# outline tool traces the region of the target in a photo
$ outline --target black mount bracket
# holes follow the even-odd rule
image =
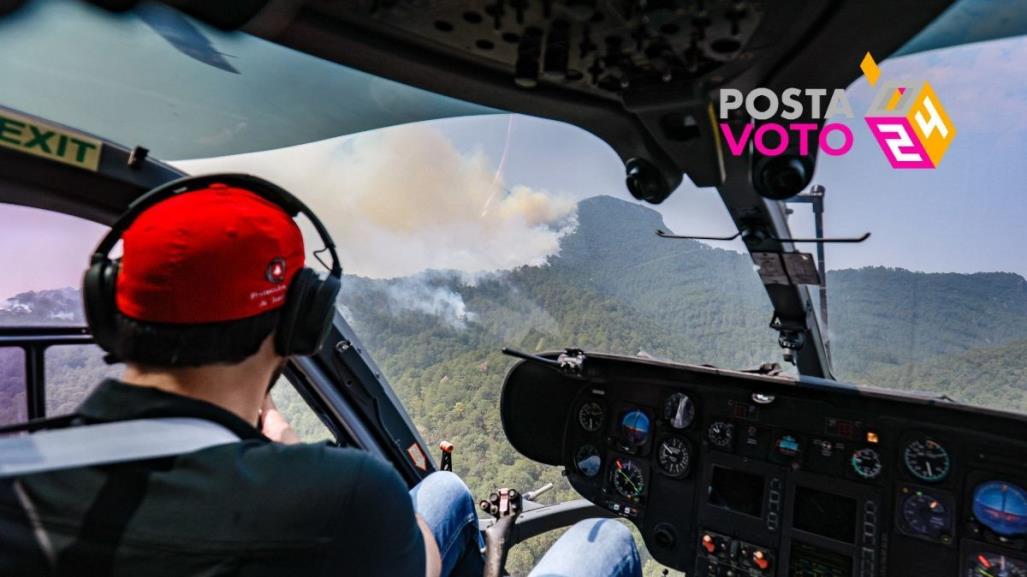
[[[775,313],[769,325],[773,329],[779,332],[778,342],[779,346],[784,350],[784,361],[795,364],[795,354],[805,346],[806,339],[805,334],[805,327],[796,323],[788,323],[783,320]]]

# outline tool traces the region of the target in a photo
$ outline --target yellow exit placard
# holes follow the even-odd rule
[[[103,144],[100,140],[5,110],[0,110],[0,146],[64,163],[95,172],[98,168]]]

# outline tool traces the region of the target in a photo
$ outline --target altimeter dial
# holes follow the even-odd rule
[[[658,462],[662,470],[668,475],[674,477],[682,477],[686,475],[690,468],[691,450],[688,441],[678,436],[668,436],[660,442],[657,452],[657,456]]]

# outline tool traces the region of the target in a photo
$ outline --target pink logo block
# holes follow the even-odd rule
[[[925,149],[917,133],[913,128],[908,118],[900,116],[866,116],[866,121],[878,144],[894,169],[923,168],[935,168],[935,164]]]

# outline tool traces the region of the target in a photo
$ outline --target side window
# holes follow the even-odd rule
[[[45,354],[45,399],[47,416],[56,416],[73,412],[98,383],[107,378],[119,378],[125,365],[119,364],[109,365],[103,361],[105,352],[97,346],[91,345],[58,345],[47,347]]]
[[[80,293],[81,278],[93,248],[107,230],[104,226],[87,220],[52,211],[0,203],[0,222],[4,223],[0,246],[0,262],[4,262],[4,274],[0,276],[0,332],[5,328],[44,327],[50,328],[67,327],[71,330],[85,325]],[[51,416],[72,411],[95,383],[117,369],[104,365],[98,348],[91,345],[55,345],[44,348],[46,415]],[[25,350],[39,351],[46,343],[33,342],[33,335],[15,332],[20,348],[0,348],[0,425],[28,419],[27,389],[30,385],[25,370]]]
[[[331,430],[322,422],[318,416],[297,391],[294,385],[283,376],[279,378],[272,390],[272,399],[279,410],[299,436],[302,441],[308,443],[313,443],[325,441],[333,441],[335,437]]]
[[[0,347],[0,426],[9,425],[27,420],[26,380],[25,373],[25,357],[23,349],[19,347]]]
[[[0,262],[4,263],[4,272],[0,277],[0,327],[41,326],[85,326],[80,296],[81,279],[92,250],[108,228],[87,220],[56,212],[0,203],[0,222],[4,223],[0,246]]]

